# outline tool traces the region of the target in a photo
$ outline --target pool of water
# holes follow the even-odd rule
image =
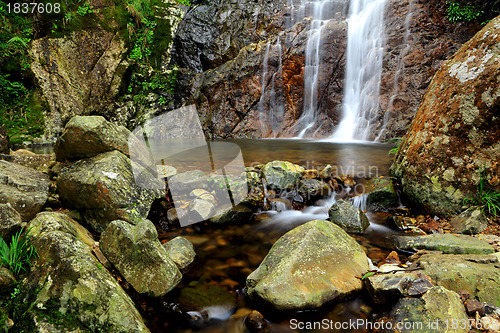
[[[336,199],[328,198],[300,211],[264,212],[255,215],[253,219],[237,225],[214,226],[202,223],[168,231],[159,230],[160,241],[164,242],[180,235],[191,241],[195,247],[197,258],[184,274],[181,283],[171,292],[161,299],[155,299],[139,296],[136,300],[140,305],[152,332],[177,332],[181,333],[200,332],[246,332],[244,322],[249,311],[253,309],[260,311],[269,323],[269,332],[294,332],[301,331],[290,326],[290,320],[295,317],[306,321],[327,319],[337,321],[368,318],[371,310],[365,294],[338,304],[331,304],[319,310],[283,314],[251,301],[245,296],[245,282],[248,275],[257,268],[276,240],[289,230],[312,219],[326,217],[325,209]],[[349,174],[358,178],[387,175],[392,158],[386,154],[393,147],[385,144],[345,144],[299,140],[230,140],[239,146],[246,166],[261,164],[274,160],[285,160],[310,168],[320,168],[327,164],[335,165],[341,174]],[[375,263],[383,260],[393,248],[389,238],[393,231],[383,225],[388,213],[367,212],[372,226],[362,235],[353,235],[364,247],[371,260]],[[195,168],[198,162],[179,155],[177,162]],[[211,150],[222,159],[230,160],[235,151],[218,151]],[[155,223],[155,216],[149,216]]]

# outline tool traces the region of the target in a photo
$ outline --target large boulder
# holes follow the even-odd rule
[[[105,231],[102,233],[99,246],[103,253],[107,258],[118,270],[121,274],[134,288],[139,293],[145,293],[151,296],[161,297],[173,289],[180,281],[182,276],[178,268],[169,256],[166,250],[159,241],[157,232],[155,227],[151,221],[145,219],[135,226],[127,222],[118,220],[112,222]]]
[[[492,255],[469,255],[462,254],[458,255],[446,254],[425,254],[412,264],[411,269],[418,269],[418,272],[422,273],[431,277],[433,283],[435,284],[457,292],[463,290],[468,292],[480,301],[496,306],[500,306],[500,268],[499,257]]]
[[[126,220],[131,222],[138,221],[147,216],[154,200],[165,195],[165,191],[153,189],[164,187],[163,183],[144,170],[144,177],[141,181],[139,186],[132,169],[132,161],[119,151],[114,151],[103,153],[93,157],[81,160],[61,170],[57,180],[57,186],[61,200],[70,207],[80,210],[86,223],[99,232],[104,231],[110,222],[117,219]]]
[[[90,245],[94,243],[90,234],[79,224],[65,215],[58,213],[41,213],[30,223],[32,244],[36,247],[38,256],[32,263],[31,274],[20,282],[20,295],[14,299],[14,322],[25,330],[32,332],[38,331],[61,332],[71,331],[76,332],[98,331],[127,332],[149,332],[139,312],[135,307],[133,302],[113,277],[97,260],[92,253]]]
[[[464,235],[444,234],[430,234],[432,235],[414,236],[396,236],[395,239],[396,246],[400,249],[413,251],[420,250],[428,250],[441,251],[448,254],[489,254],[495,252],[494,248],[486,242],[474,237]]]
[[[394,174],[400,178],[403,190],[411,200],[426,207],[430,212],[447,215],[460,214],[463,198],[475,194],[483,169],[489,187],[500,192],[500,122],[498,116],[500,104],[500,56],[497,51],[500,28],[500,17],[496,17],[469,41],[449,60],[437,72],[425,95],[420,107],[405,138],[400,147],[391,169]]]
[[[0,203],[9,203],[15,210],[19,212],[24,221],[30,221],[42,208],[48,198],[50,181],[47,175],[27,167],[1,160],[0,161]]]
[[[332,222],[340,226],[340,227],[348,232],[357,233],[363,233],[370,224],[368,219],[361,209],[344,200],[338,200],[328,209],[329,217]]]
[[[316,308],[327,302],[340,299],[362,290],[362,283],[360,277],[368,271],[369,267],[368,259],[363,249],[355,240],[339,227],[328,221],[315,220],[304,224],[286,233],[275,243],[259,267],[247,277],[248,295],[253,298],[260,298],[269,303],[278,310],[294,310]]]
[[[58,139],[55,148],[56,157],[58,161],[75,160],[94,156],[107,151],[117,150],[126,155],[129,155],[128,140],[131,133],[125,127],[116,125],[107,121],[104,117],[98,116],[74,116],[66,125],[62,134]]]
[[[392,328],[386,330],[383,332],[420,333],[435,332],[452,333],[469,333],[469,319],[458,294],[443,287],[438,286],[430,289],[425,295],[420,298],[405,298],[400,300],[392,310],[389,316],[391,319]],[[390,327],[387,322],[385,327]],[[458,325],[452,325],[452,323],[458,323]]]
[[[7,239],[16,231],[22,227],[22,219],[20,214],[9,204],[0,204],[0,237]]]
[[[262,169],[262,174],[265,179],[266,183],[270,188],[278,190],[289,190],[297,186],[302,175],[303,168],[295,164],[285,161],[274,161],[266,164]]]
[[[9,154],[10,152],[9,137],[7,132],[4,128],[0,126],[0,154]]]

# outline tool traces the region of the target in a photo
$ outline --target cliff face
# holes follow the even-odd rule
[[[500,20],[498,16],[465,44],[460,49],[451,59],[445,62],[434,77],[426,93],[404,141],[401,145],[392,168],[395,175],[401,178],[404,191],[416,202],[421,203],[435,213],[448,214],[458,213],[461,209],[463,198],[476,193],[481,171],[485,173],[488,187],[500,191]]]

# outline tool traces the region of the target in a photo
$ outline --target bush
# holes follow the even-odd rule
[[[500,212],[500,192],[497,192],[491,189],[487,190],[485,188],[486,182],[486,178],[484,170],[481,173],[481,177],[478,186],[478,191],[476,195],[468,198],[464,198],[463,203],[464,205],[481,206],[483,211],[487,211],[487,213],[496,217]]]
[[[29,235],[29,231],[22,235],[22,229],[12,236],[11,242],[9,247],[2,237],[0,240],[0,259],[2,264],[6,267],[16,276],[21,272],[26,270],[25,265],[31,265],[30,259],[38,255],[35,249],[30,243]]]

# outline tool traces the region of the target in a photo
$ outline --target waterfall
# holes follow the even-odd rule
[[[348,36],[346,57],[346,74],[344,84],[343,114],[340,122],[331,138],[334,141],[341,141],[345,142],[368,139],[370,134],[370,124],[378,114],[379,106],[379,93],[383,58],[384,36],[384,13],[386,0],[351,0],[348,20]]]

